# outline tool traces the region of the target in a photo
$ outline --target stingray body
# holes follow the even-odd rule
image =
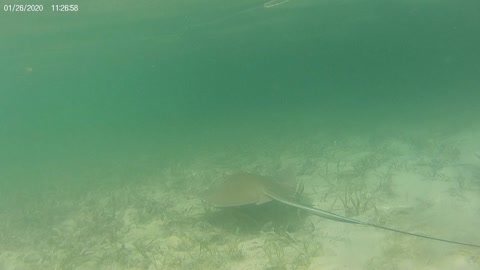
[[[353,219],[326,211],[301,204],[297,202],[295,198],[297,184],[277,181],[273,178],[249,173],[237,173],[230,176],[221,184],[207,191],[203,197],[206,201],[217,207],[227,207],[240,206],[252,204],[262,204],[274,200],[279,202],[305,211],[311,214],[328,219],[340,222],[363,225],[393,232],[427,239],[455,244],[480,248],[480,245],[466,243],[450,240],[419,234],[399,230]]]
[[[277,182],[272,178],[266,176],[262,176],[249,173],[237,173],[227,177],[226,181],[219,185],[207,191],[203,196],[205,200],[217,207],[228,207],[255,204],[259,205],[273,200],[275,199],[267,194],[271,193],[279,193],[281,197],[292,200],[295,193],[296,185],[287,183]]]

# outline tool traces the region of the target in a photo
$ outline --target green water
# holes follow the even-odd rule
[[[2,195],[7,197],[19,190],[44,190],[55,186],[59,189],[86,186],[93,189],[103,181],[131,182],[162,167],[191,159],[200,154],[246,147],[260,148],[267,142],[301,137],[320,130],[334,134],[377,134],[383,129],[408,127],[437,128],[452,132],[470,127],[477,122],[480,109],[480,34],[480,4],[476,1],[329,1],[293,0],[272,8],[265,8],[262,1],[128,1],[77,3],[81,11],[74,13],[22,13],[2,12],[0,18],[0,77],[0,176]]]

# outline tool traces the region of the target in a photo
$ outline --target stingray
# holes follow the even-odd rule
[[[299,203],[297,199],[303,188],[299,189],[297,185],[284,181],[277,181],[271,177],[263,176],[250,173],[237,173],[227,177],[226,181],[217,186],[210,189],[202,196],[204,200],[216,207],[231,207],[249,205],[254,204],[258,205],[272,201],[276,201],[302,210],[314,215],[339,222],[361,225],[367,226],[411,236],[454,244],[480,248],[480,245],[461,242],[439,238],[431,236],[404,231],[378,225],[371,223],[353,219],[330,212],[312,207]]]

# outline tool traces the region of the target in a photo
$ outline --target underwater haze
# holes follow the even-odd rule
[[[68,1],[79,6],[78,12],[52,12],[51,2],[44,3],[44,12],[11,12],[2,10],[0,15],[0,269],[319,269],[321,264],[351,269],[425,269],[421,258],[412,258],[404,244],[362,255],[340,248],[341,237],[324,240],[319,252],[304,252],[304,261],[292,259],[301,256],[282,243],[259,233],[272,223],[268,216],[236,230],[228,216],[208,216],[197,196],[225,173],[239,170],[274,176],[283,170],[293,170],[298,179],[305,181],[307,195],[315,205],[335,212],[369,220],[378,208],[390,213],[378,220],[387,221],[398,213],[391,209],[426,209],[431,220],[443,220],[420,228],[408,222],[415,219],[392,220],[401,227],[480,243],[480,238],[467,233],[480,224],[480,1],[411,1],[275,0],[273,1]],[[354,167],[359,158],[382,151],[382,163],[368,173],[376,174],[393,167],[393,191],[380,194],[376,205],[354,212],[346,202],[341,208],[336,193],[327,198],[321,187],[330,184],[333,167]],[[473,258],[463,269],[480,269],[478,251],[462,255],[455,250],[434,249],[430,261],[448,258],[436,267],[456,268],[462,258]],[[185,255],[189,249],[212,255],[225,249],[233,254],[222,261],[197,259],[205,255]],[[309,232],[305,220],[293,230],[285,229],[297,242]],[[420,196],[438,189],[440,196],[454,187],[457,195],[418,199],[409,192],[418,191]],[[158,250],[139,251],[154,245],[139,235],[148,235],[153,227],[163,232],[147,239],[158,239]],[[387,233],[378,231],[371,242],[356,242],[361,247],[372,245]],[[452,216],[431,210],[445,207],[451,196]],[[229,243],[202,236],[213,232],[227,236]],[[471,225],[464,233],[452,233],[461,220]],[[171,228],[182,224],[197,236],[188,236]],[[90,228],[74,241],[69,238],[78,228]],[[421,253],[428,249],[423,241],[413,249]],[[272,219],[276,231],[289,226]],[[135,229],[146,228],[143,234],[130,234]],[[458,209],[472,214],[462,218]],[[2,2],[3,5],[16,4],[24,1]],[[92,221],[86,225],[77,223],[82,219]],[[398,200],[383,209],[379,205]],[[179,217],[165,209],[177,209]],[[161,204],[169,196],[169,207]],[[159,243],[170,243],[168,251]],[[139,215],[127,217],[130,210]],[[262,240],[254,246],[254,238]]]

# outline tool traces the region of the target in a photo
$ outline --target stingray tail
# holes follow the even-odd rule
[[[409,232],[386,227],[353,219],[326,211],[319,209],[307,206],[282,198],[282,197],[270,192],[266,192],[265,194],[273,199],[282,203],[288,205],[298,208],[307,212],[313,215],[340,222],[363,225],[380,229],[398,233],[426,239],[467,246],[480,248],[480,245],[473,244],[461,242],[445,239],[419,234]]]

